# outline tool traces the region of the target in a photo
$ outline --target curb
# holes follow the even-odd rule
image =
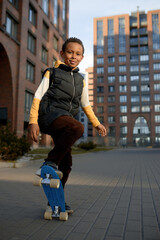
[[[0,162],[0,168],[19,168],[29,166],[35,164],[39,162],[44,161],[44,159],[37,159],[39,160],[34,160],[20,161],[19,160],[11,162]]]

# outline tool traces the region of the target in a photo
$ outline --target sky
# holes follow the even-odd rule
[[[137,6],[139,7],[139,11],[145,11],[147,14],[147,11],[152,10],[160,9],[160,0],[69,0],[70,4],[69,9],[69,37],[76,37],[81,39],[84,45],[85,49],[84,58],[79,66],[81,72],[85,72],[85,69],[93,66],[93,19],[97,17],[101,17],[117,15],[122,14],[129,14],[129,15],[133,12],[137,11]]]

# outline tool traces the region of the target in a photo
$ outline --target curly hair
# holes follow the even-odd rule
[[[69,38],[66,40],[62,46],[62,51],[65,52],[66,48],[68,43],[73,42],[77,43],[81,45],[83,50],[83,55],[84,53],[84,46],[81,40],[75,37],[70,37],[72,38]]]

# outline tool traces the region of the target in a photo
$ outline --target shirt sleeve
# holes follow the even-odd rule
[[[96,127],[99,125],[100,125],[100,123],[98,119],[95,115],[93,111],[91,106],[90,106],[88,93],[88,89],[85,83],[84,84],[84,85],[81,98],[81,105],[84,112],[90,121],[93,126]]]
[[[29,125],[30,124],[38,124],[38,114],[40,101],[45,93],[48,89],[49,85],[49,77],[50,73],[51,72],[47,71],[44,76],[38,88],[35,93],[31,108],[30,113]]]

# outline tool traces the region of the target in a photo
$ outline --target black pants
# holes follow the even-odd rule
[[[64,187],[67,180],[71,171],[72,165],[71,147],[75,142],[77,140],[83,135],[84,130],[84,126],[80,122],[69,116],[62,116],[53,121],[51,125],[51,135],[54,141],[55,146],[54,147],[49,153],[47,158],[46,161],[51,161],[58,165],[58,169],[63,172],[63,177],[61,181],[63,186]]]

